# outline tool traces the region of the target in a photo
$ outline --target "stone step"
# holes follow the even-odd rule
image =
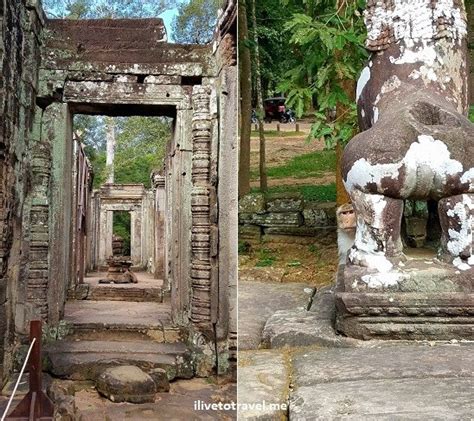
[[[98,285],[91,285],[86,298],[87,300],[102,301],[106,300],[109,301],[123,301],[146,302],[163,302],[163,290],[158,287],[148,287],[130,286],[124,287],[119,285],[109,284]]]
[[[70,339],[137,340],[151,339],[157,342],[173,343],[181,340],[182,333],[180,328],[173,326],[170,314],[170,305],[166,303],[118,301],[103,301],[82,300],[66,302],[64,320],[71,326]]]
[[[191,378],[194,374],[192,355],[189,349],[182,343],[167,344],[150,341],[124,341],[62,340],[45,346],[44,351],[46,362],[46,370],[56,377],[78,380],[95,380],[106,368],[124,365],[131,365],[136,366],[147,372],[157,368],[165,369],[169,380],[180,378]]]

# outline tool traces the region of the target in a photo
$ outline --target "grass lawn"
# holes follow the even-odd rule
[[[310,177],[316,177],[321,175],[326,172],[334,171],[336,167],[336,155],[334,150],[323,150],[294,157],[289,161],[281,166],[267,167],[267,177],[270,178],[276,179],[292,177],[302,179]],[[258,170],[253,170],[251,173],[251,179],[258,179],[259,175]]]
[[[305,200],[310,201],[327,202],[331,202],[336,200],[336,187],[335,183],[327,185],[312,185],[304,186],[306,185],[294,186],[277,186],[271,187],[266,191],[269,193],[293,193],[298,192],[302,194]],[[252,193],[261,191],[259,188],[252,188]]]

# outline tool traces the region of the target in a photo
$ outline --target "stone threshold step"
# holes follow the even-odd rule
[[[126,288],[111,284],[106,284],[102,285],[96,285],[90,286],[88,293],[85,299],[87,300],[100,301],[121,301],[144,302],[156,302],[160,303],[163,302],[163,292],[161,288],[157,287],[128,287]]]
[[[113,326],[148,327],[160,327],[171,322],[171,309],[169,304],[164,303],[142,302],[137,302],[99,301],[78,300],[66,302],[64,320],[75,326],[85,325]]]
[[[182,343],[158,343],[150,341],[77,341],[63,340],[45,346],[46,368],[53,376],[76,380],[95,380],[107,368],[122,365],[134,365],[147,372],[159,367],[166,370],[169,381],[178,378],[191,378],[194,374],[192,355],[191,351]]]
[[[110,339],[114,340],[126,339],[130,340],[151,339],[160,342],[176,342],[180,340],[182,332],[180,328],[173,326],[170,314],[170,305],[166,303],[140,302],[98,301],[70,301],[66,303],[64,321],[71,326],[70,335],[77,339]]]

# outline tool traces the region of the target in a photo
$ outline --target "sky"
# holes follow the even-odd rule
[[[162,13],[159,17],[163,18],[166,29],[167,29],[168,39],[169,42],[173,42],[172,29],[172,23],[174,18],[178,13],[178,8],[173,8]],[[61,17],[61,2],[59,2],[49,10],[54,13],[57,17]],[[186,0],[176,0],[175,3],[180,4]]]
[[[168,36],[168,40],[169,42],[173,42],[172,26],[172,22],[174,18],[178,14],[178,10],[177,8],[173,8],[161,14],[160,16],[164,21]]]

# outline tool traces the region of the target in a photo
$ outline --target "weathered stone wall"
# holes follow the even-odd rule
[[[300,194],[270,194],[252,193],[239,200],[239,240],[246,242],[260,242],[261,240],[284,241],[287,236],[310,237],[319,237],[328,235],[336,230],[336,217],[335,213],[336,207],[335,203],[306,202]]]
[[[235,295],[238,250],[229,248],[235,237],[237,222],[232,200],[237,181],[236,175],[225,174],[236,162],[236,115],[237,81],[235,33],[236,2],[231,0],[225,2],[213,45],[193,46],[166,44],[162,19],[69,21],[55,20],[44,21],[41,11],[33,0],[24,0],[15,5],[3,0],[1,9],[3,88],[0,92],[2,112],[1,163],[2,236],[1,240],[2,286],[0,290],[0,326],[7,336],[6,349],[13,344],[14,332],[25,334],[30,318],[39,317],[54,325],[62,318],[68,288],[75,280],[75,256],[74,205],[76,201],[73,179],[74,159],[72,124],[74,114],[133,115],[166,116],[174,118],[174,135],[168,149],[166,174],[164,230],[169,246],[164,253],[166,272],[172,291],[173,320],[176,324],[188,327],[200,346],[202,337],[212,364],[216,332],[220,352],[227,352],[227,338],[236,336]],[[87,260],[90,267],[98,250],[91,244],[87,251]],[[97,230],[96,222],[88,224],[89,232]],[[98,212],[98,206],[89,203],[90,212]],[[149,211],[145,218],[153,224],[154,216]],[[152,194],[145,199],[154,206]],[[154,232],[148,229],[144,241]]]
[[[0,26],[1,30],[0,49],[0,65],[2,69],[0,96],[0,225],[1,229],[0,246],[0,377],[2,382],[12,363],[12,351],[15,323],[21,326],[24,315],[24,303],[35,295],[35,289],[27,288],[24,273],[24,265],[30,254],[34,256],[38,251],[34,248],[41,240],[41,233],[37,232],[26,238],[22,228],[24,222],[29,220],[29,211],[25,203],[25,199],[34,181],[31,177],[31,167],[39,164],[33,159],[27,147],[40,141],[38,127],[35,127],[34,114],[41,33],[44,17],[36,2],[32,0],[26,0],[14,2],[3,0],[0,3]],[[41,211],[33,216],[41,220]],[[29,244],[30,238],[32,244],[30,249]]]
[[[218,180],[217,185],[217,198],[219,230],[218,237],[218,254],[219,258],[218,277],[218,302],[216,331],[218,339],[222,341],[228,338],[227,348],[229,365],[232,372],[236,373],[237,349],[237,306],[238,252],[237,248],[238,232],[238,134],[236,108],[238,101],[237,33],[236,17],[237,9],[237,4],[235,0],[226,2],[219,20],[215,47],[218,72],[216,81],[217,103],[217,110],[221,123],[219,127],[219,141],[216,152]]]

